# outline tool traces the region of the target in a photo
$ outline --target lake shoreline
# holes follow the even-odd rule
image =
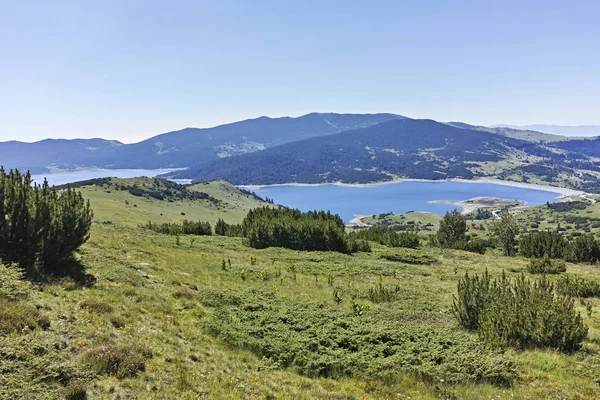
[[[261,185],[238,185],[238,187],[247,190],[258,190],[263,188],[288,186],[297,187],[306,187],[332,185],[346,187],[367,188],[381,185],[394,184],[405,182],[415,182],[438,183],[448,182],[471,183],[475,184],[480,183],[494,184],[521,188],[535,190],[545,191],[559,194],[558,198],[565,198],[573,196],[580,196],[586,194],[586,192],[573,189],[563,188],[554,186],[534,184],[519,182],[509,181],[493,178],[485,178],[469,180],[467,179],[455,178],[440,180],[414,179],[412,178],[403,178],[394,180],[361,184],[337,182],[319,183],[314,184],[302,183],[292,183]]]

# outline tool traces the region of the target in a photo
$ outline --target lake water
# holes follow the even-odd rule
[[[55,173],[49,173],[32,175],[32,179],[38,183],[42,183],[45,177],[47,179],[50,185],[59,185],[92,179],[108,177],[129,178],[145,176],[146,177],[153,177],[178,170],[179,169],[154,169],[150,170],[138,169],[97,169],[93,170],[74,171]],[[175,179],[172,181],[182,184],[190,183],[190,180],[184,179],[179,180]]]
[[[556,201],[559,194],[553,192],[488,183],[472,183],[448,181],[430,182],[403,181],[403,182],[361,187],[330,185],[300,186],[278,186],[264,187],[253,191],[260,196],[272,198],[275,203],[305,211],[317,209],[329,210],[340,215],[345,222],[349,222],[357,214],[368,215],[392,212],[398,214],[410,211],[422,211],[443,214],[456,208],[461,210],[461,208],[451,204],[432,204],[427,202],[435,200],[465,200],[476,197],[495,197],[507,199],[524,201],[526,205],[538,205]]]

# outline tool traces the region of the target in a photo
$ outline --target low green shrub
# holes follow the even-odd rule
[[[600,283],[596,281],[582,278],[570,278],[567,274],[563,279],[559,279],[556,284],[557,293],[561,295],[584,298],[595,297],[600,297]]]
[[[542,258],[532,258],[527,266],[527,272],[534,274],[557,274],[561,273],[566,272],[566,264],[564,260],[558,259],[552,259],[548,257]]]
[[[187,288],[182,288],[177,290],[173,293],[173,297],[178,298],[180,298],[191,299],[195,297],[195,293],[193,291],[186,287]]]
[[[64,398],[67,400],[87,400],[87,382],[77,380],[71,382],[65,387],[64,392]]]
[[[212,229],[209,222],[199,221],[196,222],[185,220],[180,223],[154,223],[150,221],[145,225],[143,227],[158,233],[172,235],[176,236],[185,234],[194,235],[212,235]]]
[[[486,250],[485,243],[480,239],[472,238],[468,240],[460,240],[453,243],[450,248],[457,250],[461,250],[480,254],[484,254]]]
[[[82,361],[90,370],[97,374],[101,375],[105,374],[112,375],[120,379],[135,376],[137,372],[145,370],[145,362],[152,357],[152,353],[150,349],[144,345],[132,343],[128,345],[104,345],[90,350],[82,354]]]
[[[397,250],[393,252],[387,252],[383,253],[380,257],[389,261],[401,262],[409,264],[422,265],[427,265],[432,264],[438,262],[438,260],[424,252],[415,250],[411,251],[407,250]]]
[[[14,266],[6,266],[0,263],[0,299],[14,301],[26,298],[31,290],[31,285],[27,282],[23,280],[23,274],[21,270]]]
[[[392,301],[396,299],[397,295],[400,290],[399,286],[397,285],[393,289],[385,287],[381,281],[377,285],[369,289],[367,296],[369,300],[375,303],[379,303]]]
[[[490,279],[487,272],[481,276],[475,275],[471,277],[467,274],[458,282],[458,294],[454,297],[453,310],[459,322],[464,328],[477,330],[481,339],[493,347],[536,348],[552,348],[567,352],[579,349],[588,332],[579,313],[575,310],[573,297],[555,294],[554,287],[544,276],[540,279],[532,282],[525,279],[524,274],[514,280],[509,280],[504,273],[500,278]]]
[[[106,303],[95,298],[89,298],[84,300],[79,303],[80,308],[94,313],[101,314],[107,314],[113,312],[113,307]]]
[[[23,333],[28,330],[32,330],[38,327],[45,329],[50,326],[50,321],[48,316],[40,313],[37,308],[29,304],[22,302],[12,302],[4,299],[0,299],[0,334],[19,333]]]
[[[293,302],[285,299],[252,291],[233,293],[228,291],[221,295],[222,302],[215,309],[214,313],[204,323],[209,332],[231,347],[249,350],[280,368],[286,368],[309,377],[325,377],[334,378],[355,377],[386,380],[406,374],[414,374],[429,380],[454,384],[469,382],[485,382],[497,385],[510,385],[516,376],[516,365],[506,357],[494,351],[478,345],[477,339],[465,332],[414,322],[408,323],[398,320],[382,320],[380,314],[362,311],[358,317],[354,308],[340,307],[333,302],[329,305]]]
[[[377,226],[373,226],[368,228],[354,231],[349,234],[350,238],[360,239],[369,241],[373,241],[386,246],[392,247],[415,248],[419,247],[420,241],[418,234],[410,232],[396,232],[393,228],[389,228]]]

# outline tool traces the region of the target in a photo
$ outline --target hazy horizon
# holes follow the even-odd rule
[[[395,114],[414,119],[431,119],[442,123],[457,122],[461,122],[477,126],[478,124],[462,121],[441,121],[434,118],[414,118],[404,114],[395,112],[365,113],[358,112],[354,113],[344,112],[326,112],[314,111],[309,113],[298,115],[283,115],[279,116],[259,115],[252,117],[239,120],[226,121],[219,124],[207,126],[191,126],[174,128],[159,132],[151,132],[146,136],[140,136],[139,139],[126,140],[122,140],[108,136],[104,137],[97,136],[93,137],[48,137],[32,140],[26,140],[14,139],[0,140],[0,143],[5,142],[16,141],[28,143],[32,143],[47,140],[67,140],[90,139],[100,139],[118,141],[124,144],[129,144],[138,143],[158,135],[188,129],[205,129],[228,124],[265,117],[273,119],[278,118],[296,118],[313,113],[325,114],[329,113],[342,114]],[[535,130],[539,132],[547,133],[566,136],[575,136],[568,133],[556,133],[563,129],[567,130],[571,128],[575,129],[580,128],[585,128],[589,130],[597,128],[595,136],[600,136],[600,125],[565,125],[543,124],[537,124],[519,125],[498,123],[500,124],[479,125],[490,127],[506,127],[525,130]],[[582,133],[581,136],[591,136],[591,133]],[[550,129],[541,130],[542,126]],[[557,128],[554,132],[552,128]]]
[[[110,0],[95,4],[5,3],[0,20],[0,49],[4,57],[0,69],[4,84],[0,100],[0,141],[17,140],[30,142],[48,138],[104,138],[129,143],[186,127],[209,127],[260,116],[297,116],[321,110],[344,113],[367,113],[390,112],[417,118],[464,122],[476,125],[600,125],[597,107],[600,102],[600,53],[593,51],[600,31],[596,16],[600,14],[600,2],[579,2],[577,8],[562,2],[451,3],[439,1],[413,3],[340,1],[258,2],[229,1],[206,3],[183,1],[175,3]]]

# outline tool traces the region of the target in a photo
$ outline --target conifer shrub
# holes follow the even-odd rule
[[[544,257],[542,258],[532,258],[527,266],[527,272],[534,274],[557,274],[561,273],[566,272],[566,264],[564,260],[558,259],[552,259],[548,257]]]
[[[293,209],[263,207],[250,210],[242,223],[242,234],[249,246],[254,248],[281,247],[303,251],[334,251],[344,253],[370,250],[369,244],[362,240],[349,238],[345,231],[345,224],[339,215],[321,211],[310,211],[306,213]]]
[[[564,278],[560,279],[556,282],[556,290],[559,295],[583,298],[596,297],[600,297],[600,283],[594,280],[579,278],[572,278],[567,275]]]
[[[596,263],[600,258],[600,243],[593,234],[581,234],[574,239],[569,245],[568,250],[565,255],[567,260],[573,262],[583,262]]]
[[[565,254],[565,250],[569,244],[562,233],[555,231],[532,231],[532,232],[521,234],[519,238],[519,253],[523,256],[529,258],[542,258],[546,257],[553,258],[563,258]]]
[[[389,227],[372,226],[368,228],[354,231],[349,236],[353,238],[376,242],[383,245],[391,247],[416,248],[420,246],[420,240],[418,234],[411,232],[396,232],[393,228]]]
[[[60,262],[71,256],[74,250],[88,240],[93,217],[89,202],[84,200],[81,194],[69,187],[59,192],[45,181],[42,185],[33,184],[30,173],[22,174],[17,170],[6,173],[0,166],[0,228],[0,259],[5,263],[17,263],[31,278],[43,273],[56,274],[64,273]]]
[[[486,247],[484,243],[481,239],[472,238],[468,240],[460,240],[453,243],[450,248],[457,250],[461,250],[479,254],[484,254],[486,250]]]
[[[543,276],[540,280],[529,281],[523,275],[513,280],[508,279],[504,273],[500,278],[491,279],[486,271],[482,276],[476,275],[470,277],[467,272],[458,284],[458,292],[454,299],[453,310],[460,324],[465,328],[478,331],[479,337],[485,342],[493,347],[538,348],[552,348],[567,352],[579,349],[588,332],[579,313],[575,311],[573,297],[555,293],[554,286]]]
[[[393,289],[384,286],[381,281],[376,285],[368,290],[367,298],[374,303],[378,303],[387,302],[395,300],[400,290],[399,286],[397,285]]]
[[[406,321],[382,320],[380,315],[367,311],[365,305],[352,299],[349,307],[339,307],[342,300],[340,289],[334,289],[331,305],[292,302],[286,299],[251,291],[235,293],[231,291],[221,294],[219,303],[211,317],[203,320],[208,332],[217,337],[230,347],[248,350],[278,366],[309,377],[343,378],[350,377],[373,380],[390,380],[406,374],[413,374],[435,382],[442,380],[448,384],[480,383],[484,382],[501,386],[509,386],[517,376],[516,366],[509,358],[494,350],[479,345],[473,335],[453,329]]]
[[[227,224],[224,220],[219,218],[215,226],[215,234],[220,236],[237,237],[242,237],[242,228],[241,224]]]
[[[194,222],[192,221],[185,220],[180,223],[154,223],[150,221],[145,225],[143,227],[158,233],[172,235],[176,236],[185,234],[188,235],[197,235],[199,236],[212,235],[212,229],[209,222],[201,221]]]
[[[435,257],[430,256],[430,255],[423,251],[406,249],[399,249],[397,250],[383,253],[380,257],[389,261],[398,262],[417,265],[427,265],[439,262]]]
[[[27,282],[22,280],[23,276],[23,272],[18,267],[12,266],[6,266],[0,263],[0,299],[15,301],[23,299],[27,297],[31,289],[31,285]]]

